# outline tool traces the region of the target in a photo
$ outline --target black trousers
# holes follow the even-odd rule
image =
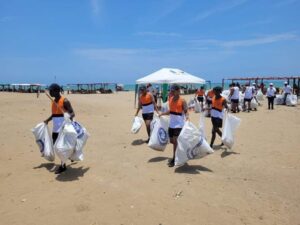
[[[268,109],[271,109],[269,108],[273,109],[274,107],[274,98],[276,97],[267,97],[268,99]]]
[[[55,132],[52,133],[53,145],[54,145],[58,137],[59,133],[53,133]]]

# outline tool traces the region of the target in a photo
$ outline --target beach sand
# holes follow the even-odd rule
[[[106,95],[65,95],[71,102],[76,114],[76,119],[87,128],[91,135],[85,148],[85,158],[83,162],[68,164],[68,171],[56,176],[52,170],[54,165],[41,158],[31,130],[38,123],[50,116],[50,100],[42,93],[38,99],[35,94],[0,93],[0,126],[0,224],[45,225],[49,224],[126,225],[189,225],[239,225],[243,224],[300,225],[300,107],[275,106],[275,110],[271,111],[267,110],[266,102],[257,112],[235,114],[243,120],[236,135],[236,142],[232,150],[226,151],[221,148],[203,159],[189,161],[187,166],[168,168],[167,161],[172,155],[172,146],[168,145],[164,152],[153,151],[140,140],[146,140],[146,131],[144,125],[138,134],[131,134],[130,130],[134,113],[134,92]],[[211,120],[206,117],[206,131],[210,142]],[[198,124],[199,114],[191,113],[191,122]],[[214,144],[219,145],[221,141],[218,136]],[[60,164],[57,157],[55,165]]]

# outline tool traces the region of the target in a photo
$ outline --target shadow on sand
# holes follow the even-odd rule
[[[221,153],[221,158],[224,158],[230,155],[235,154],[241,154],[236,152],[231,151],[227,151],[227,149],[225,150]]]
[[[156,162],[160,162],[169,159],[166,157],[155,157],[150,159],[149,158],[148,163]]]
[[[199,174],[201,172],[213,172],[212,170],[206,167],[199,165],[192,165],[184,164],[184,165],[175,169],[175,172],[178,173],[182,173],[195,174]]]
[[[147,142],[141,139],[136,139],[138,140],[135,140],[130,144],[134,146],[145,144]]]
[[[69,166],[67,166],[67,170],[64,172],[58,175],[57,174],[56,180],[63,182],[78,180],[79,180],[79,177],[83,177],[86,172],[90,169],[89,167],[85,168],[81,167],[75,168],[73,168]]]
[[[38,166],[32,168],[35,169],[45,168],[49,171],[53,171],[55,168],[55,164],[53,163],[42,163]]]

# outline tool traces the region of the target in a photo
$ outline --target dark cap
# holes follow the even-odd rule
[[[141,85],[139,88],[139,90],[144,91],[142,90],[146,90],[146,86],[145,85]]]
[[[171,87],[171,90],[176,90],[176,91],[180,90],[180,89],[179,85],[175,84],[174,83]]]
[[[61,89],[61,87],[56,83],[52,83],[49,87],[49,91],[60,91]]]

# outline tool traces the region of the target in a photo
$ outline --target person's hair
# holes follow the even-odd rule
[[[216,92],[217,92],[221,93],[222,91],[222,87],[218,86],[217,86],[212,89]]]
[[[142,90],[146,90],[146,86],[145,85],[141,85],[139,88],[139,90],[144,91]]]
[[[203,87],[202,85],[200,89],[204,89],[204,85]]]
[[[60,92],[61,91],[61,87],[56,83],[52,83],[49,87],[49,89],[48,87],[49,91],[56,91]]]
[[[179,85],[175,84],[174,83],[171,87],[172,90],[176,90],[176,91],[180,90],[180,89]]]

